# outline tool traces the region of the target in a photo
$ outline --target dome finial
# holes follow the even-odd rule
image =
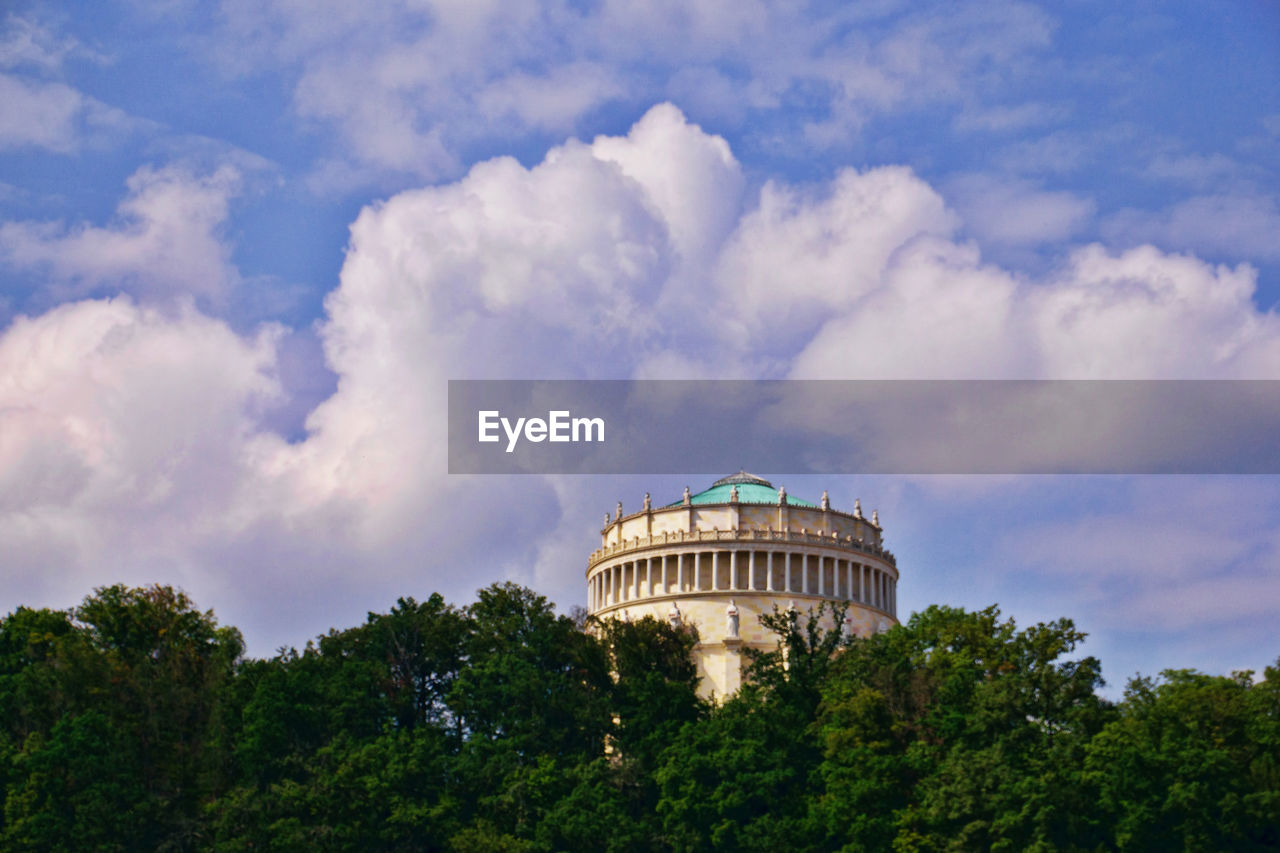
[[[744,470],[740,471],[732,475],[719,479],[712,484],[712,488],[723,485],[740,484],[747,484],[760,485],[769,488],[773,488],[772,484],[765,479],[749,473]]]

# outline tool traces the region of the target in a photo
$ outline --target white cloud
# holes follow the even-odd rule
[[[456,182],[405,192],[364,209],[354,224],[338,288],[328,296],[321,337],[338,389],[309,415],[306,438],[291,444],[263,427],[261,415],[276,403],[278,329],[245,338],[190,310],[161,314],[124,300],[76,303],[14,324],[0,336],[0,550],[14,555],[5,586],[17,601],[76,594],[103,580],[178,580],[250,632],[257,652],[360,617],[400,595],[442,591],[456,598],[501,576],[534,582],[568,604],[582,589],[566,533],[599,517],[581,515],[591,502],[557,479],[447,477],[444,396],[448,378],[521,377],[606,378],[683,373],[795,376],[1271,376],[1280,365],[1280,328],[1251,303],[1255,273],[1144,247],[1117,254],[1096,246],[1081,248],[1050,276],[1032,281],[983,262],[976,246],[955,240],[962,223],[933,188],[903,167],[840,172],[827,186],[802,189],[771,181],[743,204],[743,175],[728,146],[664,104],[649,112],[625,137],[565,143],[529,169],[507,157],[481,163]],[[32,264],[104,287],[141,269],[179,271],[166,246],[191,245],[217,270],[227,261],[218,243],[205,240],[224,216],[232,175],[192,176],[160,171],[139,173],[115,226],[23,226],[18,234]]]
[[[617,163],[625,174],[643,185],[647,198],[667,225],[668,235],[684,261],[700,272],[735,226],[740,213],[744,183],[740,168],[725,141],[688,124],[679,110],[670,104],[662,104],[650,110],[632,129],[627,137],[599,137],[592,143],[592,153],[601,160]]]
[[[1240,192],[1197,196],[1187,199],[1163,211],[1155,212],[1127,209],[1112,215],[1103,223],[1103,231],[1109,240],[1119,243],[1150,242],[1176,250],[1231,257],[1240,257],[1265,261],[1280,259],[1280,204],[1274,196]]]
[[[985,246],[1026,246],[1045,243],[1065,241],[1079,233],[1094,214],[1096,206],[1092,200],[1064,191],[1045,191],[1029,181],[1018,179],[1005,179],[983,174],[967,174],[955,177],[946,184],[947,196],[960,213],[968,230]]]
[[[0,74],[0,101],[6,106],[0,113],[0,149],[34,147],[48,149],[58,153],[71,153],[87,142],[96,142],[107,132],[127,129],[131,123],[123,112],[108,106],[62,83],[41,81],[10,74]]]
[[[36,318],[18,317],[0,337],[0,518],[0,550],[5,553],[6,586],[42,601],[57,595],[82,594],[91,585],[115,576],[134,581],[184,576],[201,541],[227,534],[222,519],[248,482],[245,451],[252,440],[255,408],[267,404],[278,391],[273,369],[275,329],[267,328],[250,340],[237,337],[222,324],[195,314],[165,315],[121,299],[66,304]]]
[[[555,3],[520,4],[433,2],[390,4],[355,15],[343,3],[304,4],[283,0],[267,4],[225,0],[220,51],[228,68],[239,73],[262,67],[282,67],[295,77],[294,105],[300,117],[336,126],[343,140],[333,157],[350,160],[346,174],[330,163],[325,172],[341,184],[366,171],[408,173],[435,179],[460,172],[466,150],[478,141],[505,139],[530,131],[572,133],[581,117],[613,101],[678,97],[686,103],[708,105],[712,115],[746,117],[749,111],[777,112],[794,104],[796,92],[813,101],[813,115],[801,115],[787,133],[794,139],[804,134],[821,145],[845,145],[866,119],[898,106],[959,102],[991,77],[1016,73],[1024,60],[1048,46],[1053,26],[1048,16],[1031,4],[1018,2],[941,4],[907,13],[892,4],[816,12],[789,4],[702,2],[636,5],[612,2],[581,8]],[[701,91],[707,82],[719,93],[713,100]]]
[[[73,38],[59,36],[52,30],[36,21],[10,14],[5,18],[3,30],[0,34],[0,68],[25,67],[48,73],[60,71],[68,57],[73,56],[97,62],[106,61],[104,57],[86,48]]]
[[[475,96],[477,109],[494,124],[512,120],[531,129],[557,131],[572,127],[577,118],[600,103],[624,95],[625,87],[614,70],[597,62],[574,62],[553,68],[544,74],[514,72],[484,87]]]
[[[707,331],[720,337],[723,348],[771,358],[788,358],[834,316],[845,316],[858,310],[864,298],[882,285],[883,276],[895,253],[921,236],[948,237],[958,222],[935,191],[904,168],[888,167],[863,173],[843,169],[825,191],[806,194],[794,188],[771,182],[763,187],[756,208],[745,215],[721,255],[714,281],[716,327]]]
[[[1244,169],[1240,163],[1220,153],[1206,155],[1165,153],[1155,156],[1147,166],[1145,171],[1148,176],[1159,180],[1173,181],[1203,188],[1219,185],[1238,177]]]
[[[1068,111],[1061,106],[1033,102],[1009,106],[991,106],[968,105],[953,121],[953,126],[957,131],[966,132],[1007,133],[1045,125],[1066,117]]]
[[[1280,372],[1280,317],[1258,311],[1252,300],[1256,287],[1257,271],[1244,264],[1233,267],[1211,265],[1193,257],[1167,254],[1147,245],[1114,255],[1094,244],[1073,252],[1065,269],[1045,286],[1029,292],[1028,307],[1047,377],[1109,378],[1270,378]]]
[[[1110,507],[1099,507],[1070,518],[1029,523],[1014,531],[1001,532],[992,544],[990,562],[1002,573],[1034,573],[1063,583],[1080,610],[1100,611],[1107,619],[1135,630],[1160,632],[1224,626],[1242,619],[1264,619],[1280,605],[1280,577],[1275,560],[1280,553],[1280,532],[1274,525],[1275,486],[1264,480],[1213,477],[1185,478],[1146,477],[1128,481]]]
[[[1258,312],[1252,300],[1257,273],[1246,265],[1218,268],[1192,257],[1165,254],[1147,245],[1114,256],[1096,244],[1074,251],[1061,271],[1042,282],[1021,281],[996,268],[980,264],[976,250],[938,241],[922,241],[897,255],[876,291],[857,309],[831,318],[794,361],[791,375],[800,378],[1053,378],[1102,379],[1268,377],[1280,370],[1280,318]]]
[[[117,208],[115,220],[107,225],[13,222],[0,225],[0,256],[11,266],[44,272],[66,294],[125,291],[149,297],[197,296],[217,302],[240,280],[219,233],[227,216],[229,200],[240,191],[241,172],[227,165],[207,174],[196,175],[179,166],[160,168],[142,167],[127,180],[128,195]]]
[[[98,63],[105,62],[105,57],[85,48],[72,38],[59,36],[50,29],[33,21],[10,14],[5,20],[0,35],[0,67],[8,73],[0,73],[0,101],[5,107],[0,112],[0,149],[44,148],[62,154],[75,152],[86,144],[98,144],[110,135],[128,130],[137,124],[120,111],[101,102],[56,79],[70,56]]]
[[[1076,172],[1092,162],[1097,155],[1099,147],[1099,140],[1079,131],[1056,130],[1032,139],[1021,139],[1006,146],[999,156],[1001,167],[1010,172],[1040,175],[1058,175]]]
[[[790,375],[794,378],[974,378],[1012,375],[1027,369],[1031,349],[1018,312],[1018,283],[1005,272],[979,264],[976,249],[925,237],[903,248],[875,282],[874,290],[853,310],[835,312],[795,357]]]

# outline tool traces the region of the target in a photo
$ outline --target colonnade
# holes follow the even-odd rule
[[[703,551],[681,551],[616,562],[593,573],[588,580],[588,603],[590,612],[650,597],[695,592],[777,592],[824,596],[835,599],[856,601],[896,615],[896,577],[876,566],[830,555],[789,551],[731,549]]]

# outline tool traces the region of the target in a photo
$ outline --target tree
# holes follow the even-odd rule
[[[460,795],[474,820],[464,833],[489,833],[526,839],[531,838],[548,809],[575,785],[574,768],[601,755],[611,724],[609,662],[603,646],[590,635],[581,632],[569,617],[557,616],[547,599],[517,585],[503,582],[480,590],[477,601],[466,609],[465,663],[448,694],[448,707],[455,716],[464,738],[455,764]]]
[[[622,760],[634,765],[636,776],[648,776],[658,756],[683,725],[699,718],[707,709],[706,703],[697,696],[699,678],[692,654],[699,637],[695,628],[689,627],[678,628],[649,616],[634,621],[611,619],[598,622],[597,629],[607,650],[614,677],[611,693],[611,707],[617,722],[612,735],[613,747]]]
[[[70,616],[22,610],[6,619],[3,641],[10,685],[18,684],[19,725],[29,732],[12,757],[13,774],[5,804],[5,840],[10,846],[78,850],[88,839],[101,838],[104,849],[189,849],[199,841],[198,805],[221,786],[229,769],[225,738],[220,736],[222,692],[244,647],[237,630],[219,627],[211,612],[200,612],[184,593],[165,586],[130,588],[119,585],[97,589]]]
[[[343,733],[305,758],[299,772],[261,786],[241,785],[228,792],[209,810],[218,849],[227,851],[273,849],[301,850],[394,851],[445,850],[449,838],[457,831],[456,804],[448,792],[450,751],[443,733],[430,727],[417,727],[411,730],[392,730],[370,740],[358,741]]]
[[[935,606],[914,615],[907,624],[870,638],[854,641],[839,659],[826,686],[817,724],[826,749],[820,770],[825,791],[815,805],[814,818],[824,827],[829,843],[870,850],[890,847],[1041,850],[1092,846],[1077,772],[1084,746],[1104,722],[1110,710],[1093,692],[1102,682],[1097,660],[1059,661],[1084,638],[1067,619],[1038,625],[1020,632],[993,607],[975,613]]]
[[[60,718],[84,706],[86,691],[95,688],[93,666],[86,658],[91,653],[84,632],[75,625],[70,615],[63,611],[20,607],[0,621],[0,725],[13,744],[19,745],[34,732],[48,733]]]
[[[835,655],[845,642],[839,629],[824,629],[827,604],[803,617],[795,611],[777,611],[761,619],[778,637],[775,651],[753,654],[745,687],[704,719],[685,725],[663,754],[655,775],[662,794],[657,806],[668,842],[677,850],[756,850],[805,849],[814,839],[806,813],[815,794],[814,773],[822,754],[812,727],[824,680]],[[843,624],[843,609],[836,608],[834,624]]]
[[[1271,667],[1260,684],[1254,685],[1251,672],[1240,672],[1230,677],[1206,675],[1188,670],[1166,670],[1159,679],[1134,678],[1128,686],[1120,714],[1087,747],[1086,766],[1092,792],[1107,821],[1111,842],[1120,850],[1177,849],[1192,851],[1239,850],[1273,850],[1280,847],[1280,686],[1280,670]]]

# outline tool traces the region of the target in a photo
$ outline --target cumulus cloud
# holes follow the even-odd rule
[[[227,165],[205,174],[195,174],[178,165],[163,168],[143,167],[126,181],[128,196],[118,205],[114,221],[104,226],[50,222],[11,222],[0,225],[0,257],[12,266],[42,273],[66,295],[123,291],[150,297],[190,295],[218,302],[240,280],[220,233],[227,216],[229,201],[240,191],[241,171]]]
[[[456,182],[407,191],[364,209],[354,223],[339,285],[327,298],[320,337],[338,389],[308,416],[305,435],[292,442],[264,427],[263,415],[279,392],[279,329],[246,338],[191,310],[161,315],[126,300],[76,303],[12,325],[0,339],[1,545],[24,571],[54,566],[59,585],[76,590],[133,560],[125,579],[165,579],[154,567],[169,564],[199,593],[210,589],[223,617],[250,626],[259,649],[352,621],[396,596],[441,590],[458,598],[499,576],[537,583],[565,603],[581,593],[580,568],[564,539],[593,501],[562,480],[527,477],[500,481],[445,476],[445,391],[448,378],[619,378],[676,374],[830,377],[1082,377],[1271,376],[1280,365],[1280,327],[1252,303],[1255,272],[1143,247],[1121,252],[1083,246],[1050,275],[1031,280],[984,262],[977,246],[957,238],[964,223],[936,190],[904,167],[843,171],[821,187],[797,187],[773,180],[751,195],[727,144],[665,104],[650,111],[627,135],[558,145],[532,168],[505,157],[478,164]],[[129,279],[140,266],[168,270],[158,231],[176,210],[200,225],[180,233],[217,268],[226,255],[202,238],[221,220],[233,178],[146,172],[136,179],[117,226],[22,226],[5,246],[36,247],[27,258],[60,276]],[[22,600],[44,580],[14,586]]]
[[[247,449],[254,435],[254,411],[279,393],[273,366],[276,329],[267,327],[249,340],[235,335],[221,323],[189,312],[176,316],[145,309],[123,298],[65,304],[37,318],[17,317],[0,338],[0,549],[6,554],[7,585],[37,601],[84,593],[88,578],[119,577],[137,582],[152,579],[184,580],[201,541],[228,533],[222,523],[248,482]]]
[[[764,185],[755,208],[744,216],[720,256],[715,277],[715,312],[725,349],[756,353],[766,358],[787,359],[833,317],[858,312],[864,299],[882,286],[883,277],[894,256],[913,241],[928,237],[948,238],[958,222],[935,191],[905,168],[887,167],[860,173],[850,169],[841,171],[828,188],[808,193],[773,181]]]
[[[1280,368],[1280,318],[1258,312],[1252,300],[1257,272],[1246,265],[1217,267],[1192,257],[1167,254],[1147,245],[1116,255],[1095,244],[1073,252],[1060,271],[1041,282],[1023,281],[998,268],[982,264],[975,248],[937,241],[922,241],[897,256],[880,289],[858,310],[830,319],[793,361],[794,378],[1048,378],[1103,379],[1269,377]]]

